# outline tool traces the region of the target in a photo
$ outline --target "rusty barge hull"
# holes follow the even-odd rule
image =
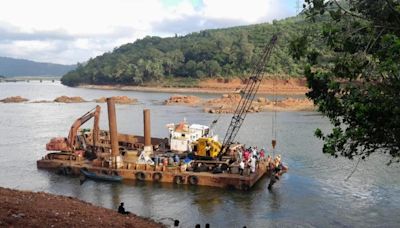
[[[269,173],[267,161],[263,159],[258,160],[255,168],[252,164],[253,174],[248,167],[239,176],[239,162],[236,156],[239,144],[233,144],[216,159],[208,159],[203,156],[197,156],[195,152],[178,153],[169,150],[168,140],[151,137],[150,118],[150,112],[147,108],[143,110],[143,137],[139,136],[118,133],[116,120],[115,103],[112,98],[107,98],[109,126],[109,131],[100,130],[98,125],[100,112],[100,107],[96,106],[95,111],[90,111],[79,118],[72,125],[68,138],[53,138],[46,146],[47,151],[58,151],[49,153],[37,162],[37,168],[53,170],[60,174],[75,176],[83,175],[90,173],[89,177],[105,177],[126,180],[169,183],[181,185],[196,185],[245,190],[249,190],[260,178]],[[81,130],[78,135],[79,127],[94,116],[94,126],[92,131]],[[186,158],[191,161],[185,163]]]
[[[86,160],[82,161],[51,159],[44,159],[46,158],[37,161],[37,167],[41,169],[46,169],[55,171],[60,174],[74,176],[80,176],[80,169],[85,169],[91,172],[98,173],[121,176],[125,180],[167,183],[182,185],[195,185],[244,190],[248,190],[254,186],[258,180],[264,176],[269,174],[266,162],[262,161],[258,164],[258,167],[254,173],[249,173],[246,169],[243,175],[228,173],[223,173],[215,174],[208,172],[202,172],[180,171],[178,167],[169,167],[155,166],[143,164],[138,164],[132,165],[128,168],[124,168],[114,169],[94,166]]]

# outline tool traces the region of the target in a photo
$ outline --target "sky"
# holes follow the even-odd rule
[[[123,44],[131,43],[148,35],[164,37],[178,35],[184,35],[206,29],[221,28],[259,23],[270,22],[275,19],[280,19],[295,15],[297,10],[296,6],[298,0],[0,0],[0,56],[6,57],[21,58],[37,61],[65,64],[74,64],[78,62],[83,62],[109,51]]]

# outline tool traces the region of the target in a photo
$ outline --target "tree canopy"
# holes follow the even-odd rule
[[[186,78],[197,79],[207,77],[224,77],[247,76],[253,63],[257,60],[265,45],[275,33],[280,32],[280,40],[287,40],[307,27],[303,14],[299,16],[269,23],[223,29],[208,30],[192,33],[187,35],[164,38],[148,36],[133,43],[123,45],[110,52],[89,60],[88,62],[78,65],[77,69],[66,74],[62,79],[63,84],[74,86],[80,84],[115,84],[140,85],[150,82],[158,82],[172,78]],[[302,75],[302,66],[306,61],[295,62],[290,56],[288,50],[288,42],[280,42],[271,57],[267,73],[279,75],[296,76]]]
[[[330,119],[333,124],[333,130],[327,134],[318,129],[315,131],[316,136],[324,140],[323,152],[337,157],[339,155],[352,159],[357,156],[363,159],[374,152],[391,154],[388,164],[400,161],[400,0],[361,0],[357,1],[345,0],[340,1],[334,0],[327,1],[321,0],[306,0],[304,6],[311,28],[293,40],[290,45],[290,51],[295,58],[307,60],[305,73],[310,91],[307,96],[312,99],[320,111]],[[330,55],[324,55],[308,44],[321,42],[331,50]],[[314,22],[323,20],[323,24],[316,28]]]

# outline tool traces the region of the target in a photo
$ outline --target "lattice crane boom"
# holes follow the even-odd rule
[[[241,98],[237,106],[226,133],[223,141],[222,148],[222,153],[220,153],[221,157],[229,146],[234,140],[250,108],[264,76],[265,71],[265,67],[268,62],[272,52],[273,48],[277,41],[277,35],[273,35],[270,41],[265,47],[263,53],[261,57],[252,70],[251,74],[247,81],[246,87],[240,91]]]

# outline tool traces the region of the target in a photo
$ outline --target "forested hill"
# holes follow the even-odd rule
[[[63,65],[59,64],[47,63],[36,62],[28,60],[22,59],[17,59],[5,57],[0,57],[0,75],[3,75],[7,77],[22,76],[61,76],[67,73],[67,72],[76,68],[76,65]]]
[[[298,16],[270,23],[221,29],[206,30],[186,35],[166,38],[154,37],[149,36],[131,43],[123,45],[113,51],[89,60],[85,65],[78,65],[77,69],[66,74],[62,79],[62,84],[73,86],[80,84],[119,84],[140,85],[144,83],[163,81],[174,78],[189,78],[196,79],[206,77],[215,77],[219,76],[226,77],[243,76],[248,74],[252,64],[257,58],[274,33],[280,33],[278,45],[274,50],[267,68],[267,73],[298,77],[302,74],[301,66],[304,62],[295,62],[290,56],[288,51],[289,41],[293,36],[306,28],[307,24],[302,16]]]

